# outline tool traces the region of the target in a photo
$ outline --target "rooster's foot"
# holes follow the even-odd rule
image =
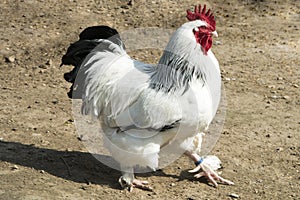
[[[194,175],[195,179],[196,178],[206,177],[209,182],[211,182],[216,188],[218,185],[217,181],[218,182],[224,184],[230,185],[234,185],[235,184],[231,181],[223,178],[217,172],[212,169],[211,168],[208,164],[204,163],[201,163],[192,170],[189,170],[190,173],[194,173],[200,171],[202,171]]]
[[[129,192],[132,192],[134,188],[138,188],[143,190],[152,191],[153,191],[153,188],[149,186],[149,185],[148,181],[142,181],[134,178],[132,181],[127,180],[122,176],[119,180],[120,185],[124,188],[128,189]]]

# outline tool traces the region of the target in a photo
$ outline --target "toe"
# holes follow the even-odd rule
[[[136,188],[137,188],[149,191],[153,191],[153,188],[148,185],[150,184],[146,181],[142,181],[135,179],[132,184],[133,187]]]
[[[230,185],[234,185],[234,182],[231,181],[223,178],[221,177],[219,177],[220,182],[224,184]]]
[[[212,175],[211,174],[207,174],[208,179],[216,188],[218,185],[216,181]]]
[[[204,172],[201,172],[193,176],[196,178],[200,178],[204,176],[205,176]]]
[[[188,171],[189,173],[193,173],[198,172],[201,168],[201,166],[199,165],[193,169]]]

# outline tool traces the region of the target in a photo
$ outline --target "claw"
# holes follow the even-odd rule
[[[193,173],[198,172],[201,168],[201,166],[199,165],[197,166],[193,169],[188,171],[189,173]]]

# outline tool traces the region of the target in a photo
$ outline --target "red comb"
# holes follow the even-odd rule
[[[210,25],[213,30],[215,30],[216,23],[214,17],[214,16],[210,9],[206,12],[206,6],[204,3],[203,10],[201,5],[197,6],[195,6],[194,12],[187,10],[187,18],[189,21],[193,21],[199,19],[206,22]]]

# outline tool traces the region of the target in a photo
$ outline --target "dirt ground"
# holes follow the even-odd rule
[[[119,32],[137,28],[157,27],[171,29],[175,29],[185,22],[185,10],[202,1],[185,0],[181,1],[172,0],[168,1],[158,0],[151,1],[139,0],[129,7],[126,0],[118,0],[105,2],[94,0],[1,0],[0,5],[0,67],[1,71],[0,78],[0,198],[4,200],[21,199],[27,200],[52,199],[231,199],[230,194],[235,193],[242,199],[300,199],[300,70],[300,0],[276,0],[213,0],[206,4],[214,10],[219,35],[212,49],[220,63],[227,96],[227,110],[226,121],[221,137],[212,152],[223,161],[223,176],[235,182],[234,186],[220,185],[217,189],[192,177],[186,172],[194,166],[186,157],[182,157],[172,164],[160,171],[138,175],[140,179],[148,180],[154,188],[154,192],[135,190],[131,193],[121,189],[117,181],[121,173],[102,164],[90,155],[78,137],[74,124],[71,101],[66,94],[70,85],[63,80],[63,75],[70,67],[59,67],[61,58],[69,44],[78,39],[78,34],[86,27],[100,24],[114,26]],[[147,62],[155,63],[162,51],[142,49],[133,56]]]

